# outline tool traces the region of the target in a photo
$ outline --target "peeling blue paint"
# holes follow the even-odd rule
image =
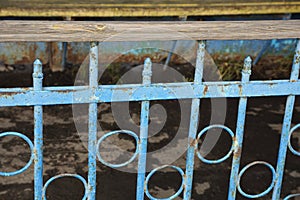
[[[210,164],[218,164],[229,158],[233,154],[228,196],[228,200],[235,200],[237,192],[247,198],[256,198],[264,196],[273,190],[272,200],[280,200],[285,161],[288,148],[296,157],[300,155],[291,145],[290,140],[294,131],[300,127],[300,122],[291,129],[291,121],[294,108],[295,96],[300,94],[299,70],[300,66],[299,58],[300,44],[298,40],[290,80],[250,81],[252,62],[250,57],[245,58],[241,81],[209,82],[202,81],[205,47],[205,41],[199,41],[198,47],[194,82],[164,83],[151,83],[152,67],[151,59],[147,58],[144,63],[143,80],[141,84],[105,85],[98,85],[98,45],[95,41],[91,43],[89,69],[89,86],[43,87],[42,82],[43,77],[41,60],[35,60],[33,70],[33,87],[27,88],[0,88],[0,106],[34,106],[34,145],[24,134],[13,132],[0,133],[0,138],[9,135],[20,137],[28,143],[31,151],[31,159],[23,168],[15,172],[0,172],[0,176],[12,176],[23,172],[34,162],[34,188],[36,200],[46,199],[46,190],[49,184],[56,179],[69,176],[80,180],[86,189],[83,199],[95,200],[96,194],[96,170],[97,154],[100,162],[114,168],[126,165],[138,158],[138,171],[137,178],[136,199],[143,200],[145,194],[151,199],[159,199],[152,196],[148,190],[148,184],[152,175],[159,170],[169,167],[175,169],[182,176],[182,182],[178,191],[170,197],[162,199],[173,199],[183,192],[184,200],[190,199],[192,194],[195,152],[200,138],[209,128],[220,128],[226,130],[232,139],[232,146],[229,152],[224,157],[217,160],[207,160],[197,151],[198,158],[203,162]],[[59,104],[89,104],[88,137],[88,176],[87,181],[81,176],[74,174],[63,174],[52,177],[43,184],[43,106]],[[151,100],[166,100],[168,99],[192,99],[186,167],[185,171],[179,167],[174,165],[160,166],[152,171],[146,176],[147,145],[149,114],[149,105]],[[276,170],[274,166],[264,161],[255,161],[247,165],[240,170],[240,164],[243,140],[246,110],[248,97],[260,97],[263,96],[287,96],[286,108],[283,123]],[[97,141],[97,104],[103,102],[120,102],[122,101],[142,101],[141,114],[140,135],[124,130],[109,132]],[[199,115],[200,99],[205,98],[224,98],[240,97],[237,123],[235,133],[223,125],[212,125],[205,128],[197,135]],[[116,165],[105,162],[101,157],[97,148],[106,137],[123,132],[135,138],[137,148],[132,158],[123,164]],[[264,191],[255,195],[246,193],[239,184],[245,171],[250,167],[258,164],[265,165],[271,170],[273,179],[269,187]],[[300,194],[293,194],[283,198],[287,200]],[[185,92],[192,88],[192,94]],[[241,45],[246,44],[242,41]]]

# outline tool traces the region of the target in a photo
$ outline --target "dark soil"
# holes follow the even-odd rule
[[[71,105],[44,106],[44,182],[53,176],[64,173],[76,173],[87,179],[88,152],[82,144],[73,121]],[[260,98],[249,98],[248,103],[242,155],[241,167],[253,161],[260,160],[268,162],[275,167],[277,158],[286,97],[262,97]],[[232,156],[220,164],[208,165],[201,162],[195,156],[193,193],[192,198],[205,200],[218,199],[226,199],[227,195]],[[136,174],[123,172],[107,167],[98,162],[97,167],[97,199],[107,200],[128,199],[135,199]],[[33,140],[33,107],[1,107],[0,112],[0,132],[15,131],[23,133]],[[0,199],[6,200],[15,199],[33,199],[33,165],[25,173],[12,177],[0,177]],[[24,166],[29,157],[29,149],[21,140],[14,138],[1,138],[0,143],[0,150],[1,154],[0,171],[8,170],[12,171]],[[159,103],[166,109],[168,118],[160,134],[155,135],[158,139],[148,143],[148,151],[153,151],[161,148],[170,142],[177,130],[181,115],[178,101],[157,101],[152,103]],[[284,60],[283,64],[277,60],[284,59],[280,57],[268,58],[263,59],[254,71],[252,79],[269,79],[288,78],[291,65]],[[84,189],[79,181],[69,178],[63,178],[54,182],[49,187],[47,193],[47,199],[53,199],[57,200],[64,199],[81,199]],[[282,197],[292,193],[300,193],[300,158],[295,156],[288,149],[282,193]],[[178,189],[181,179],[175,171],[169,171],[164,173],[158,173],[151,179],[150,192],[157,197],[166,197]],[[266,168],[257,166],[250,169],[242,178],[242,188],[249,193],[258,193],[266,189],[271,181],[271,172]],[[11,72],[0,73],[0,87],[23,87],[32,85],[31,70],[16,70]],[[61,72],[52,73],[47,67],[44,71],[44,85],[73,85],[77,68],[73,67]],[[117,126],[113,119],[108,119],[111,114],[111,104],[100,104],[99,109],[99,122],[104,130],[118,130]],[[238,99],[227,99],[227,109],[225,125],[235,131],[238,109]],[[231,140],[226,134],[222,135],[216,146],[207,158],[219,158],[226,153],[231,144]],[[211,109],[210,99],[202,99],[201,104],[199,131],[210,123]],[[243,64],[243,57],[214,56],[216,64],[228,62],[232,58],[238,63]],[[293,117],[293,125],[300,123],[300,99],[297,97]],[[140,103],[130,103],[130,115],[140,116]],[[194,72],[188,65],[183,64],[174,66],[189,76]],[[292,143],[296,149],[300,150],[300,137],[299,133],[293,134]],[[186,155],[182,155],[174,164],[185,170]],[[113,84],[113,77],[103,77],[101,81]],[[238,79],[240,75],[230,75],[231,77],[225,79]],[[128,139],[119,136],[117,143]],[[271,193],[260,199],[271,199]],[[236,199],[246,199],[238,193]],[[107,72],[106,76],[115,76]],[[190,104],[190,100],[186,100],[185,104]],[[188,123],[184,126],[188,131]],[[163,133],[167,133],[167,137],[163,137]],[[134,122],[138,123],[138,119]],[[182,199],[182,195],[178,199]]]

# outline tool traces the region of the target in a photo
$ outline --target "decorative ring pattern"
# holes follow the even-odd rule
[[[295,150],[292,145],[291,142],[291,137],[294,131],[300,127],[300,124],[298,124],[292,128],[289,133],[288,146],[291,152],[295,155],[300,156],[300,152]]]
[[[184,173],[182,169],[176,166],[170,165],[166,165],[159,167],[151,171],[146,178],[145,187],[145,192],[148,198],[150,198],[152,200],[170,200],[175,198],[179,196],[183,190],[184,182]],[[167,198],[156,198],[152,196],[149,192],[148,185],[150,178],[158,171],[166,168],[172,168],[178,171],[182,178],[182,182],[180,187],[176,193],[171,196]]]
[[[116,130],[118,131],[114,131],[107,133],[100,138],[97,143],[97,156],[100,162],[112,168],[117,168],[125,166],[132,162],[136,157],[139,151],[138,146],[139,142],[139,138],[138,137],[134,132],[127,130]],[[113,164],[106,161],[102,158],[100,153],[99,150],[101,142],[102,142],[107,138],[110,136],[115,135],[117,134],[126,134],[131,136],[135,139],[136,145],[136,149],[132,157],[127,161],[123,163],[117,164]]]
[[[82,200],[86,200],[87,198],[88,192],[88,188],[86,180],[81,176],[76,174],[59,174],[61,175],[57,175],[49,179],[45,184],[43,188],[42,194],[43,200],[46,200],[46,191],[50,183],[57,179],[65,177],[71,177],[76,178],[81,181],[84,186],[85,190],[85,193],[82,199]]]
[[[275,169],[274,170],[273,166],[266,162],[262,161],[255,161],[245,166],[240,172],[238,178],[238,191],[244,196],[248,198],[258,198],[263,196],[270,192],[274,186],[275,182],[275,178],[276,174]],[[271,170],[272,174],[272,181],[269,187],[264,191],[258,194],[248,194],[243,191],[240,185],[240,181],[242,176],[245,172],[248,169],[255,165],[264,165],[268,167]]]
[[[197,155],[200,160],[205,163],[210,164],[216,164],[220,163],[224,161],[228,158],[229,158],[232,153],[234,150],[234,142],[233,137],[234,139],[234,134],[231,129],[223,125],[221,125],[215,124],[217,125],[212,125],[205,127],[207,128],[202,129],[200,133],[199,133],[197,138],[197,142],[195,146],[195,150],[197,151]],[[226,132],[228,132],[232,139],[232,144],[231,148],[227,154],[223,157],[219,159],[215,160],[211,160],[204,158],[198,150],[198,142],[203,134],[209,130],[214,128],[218,128],[226,130]]]
[[[22,138],[25,142],[29,145],[31,153],[31,156],[29,160],[25,166],[20,169],[16,171],[10,172],[0,172],[0,176],[12,176],[17,175],[21,173],[22,173],[29,168],[33,161],[34,157],[33,151],[34,147],[33,143],[31,141],[28,137],[23,134],[16,132],[5,132],[0,134],[0,137],[10,136],[14,136]]]
[[[283,200],[289,200],[294,197],[298,197],[299,196],[300,198],[300,193],[298,194],[291,194],[285,197]]]

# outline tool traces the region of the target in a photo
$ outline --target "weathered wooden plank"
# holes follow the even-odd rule
[[[0,42],[17,41],[33,42],[46,41],[84,42],[91,41],[138,41],[161,40],[236,40],[241,39],[245,40],[254,39],[269,39],[300,38],[300,20],[288,20],[284,21],[272,20],[265,21],[213,21],[191,22],[104,22],[70,21],[0,21]]]
[[[246,0],[248,1],[240,0],[191,0],[187,1],[177,0],[71,0],[50,0],[46,1],[42,0],[0,0],[0,16],[49,16],[72,17],[95,17],[138,16],[186,16],[221,15],[261,14],[292,13],[300,13],[300,4],[299,0]]]

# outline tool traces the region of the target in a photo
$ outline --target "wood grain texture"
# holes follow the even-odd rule
[[[106,22],[76,21],[0,21],[0,42],[11,42],[20,41],[31,42],[54,41],[77,42],[100,41],[135,41],[166,40],[228,40],[273,39],[300,38],[300,20],[268,20],[266,21],[217,21],[195,22]]]
[[[292,13],[300,13],[300,0],[246,0],[191,0],[187,1],[177,0],[71,0],[16,0],[0,0],[0,16],[52,16],[65,17],[115,17],[120,16],[124,17],[129,16],[153,16],[188,16],[221,15],[261,14]]]

